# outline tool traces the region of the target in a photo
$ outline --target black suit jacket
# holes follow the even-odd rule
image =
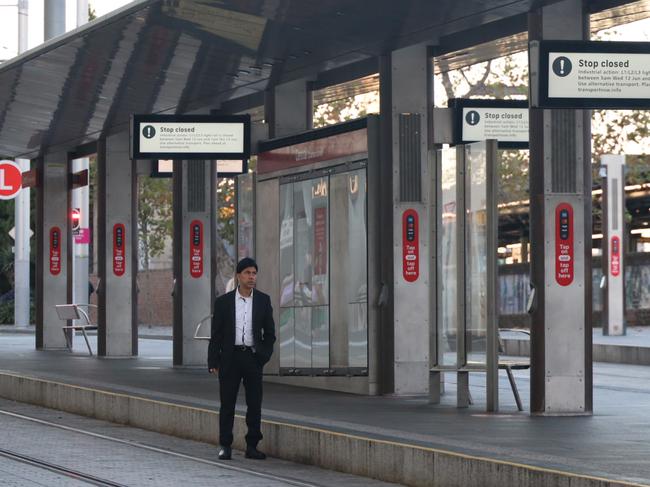
[[[208,369],[227,368],[231,362],[235,343],[235,331],[236,317],[235,299],[236,289],[215,299],[211,330],[211,337],[208,350]],[[253,290],[253,299],[252,322],[255,356],[261,366],[269,361],[273,352],[273,345],[276,340],[272,306],[269,295],[257,290]]]

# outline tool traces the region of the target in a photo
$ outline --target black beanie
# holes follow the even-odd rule
[[[240,273],[244,270],[249,267],[254,267],[257,272],[258,268],[257,264],[254,259],[253,259],[249,257],[245,257],[238,262],[236,269],[236,273],[238,274]]]

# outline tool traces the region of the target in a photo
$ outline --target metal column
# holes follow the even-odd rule
[[[54,305],[69,303],[71,298],[71,275],[70,262],[71,250],[69,204],[70,200],[69,181],[70,168],[67,153],[63,151],[46,154],[38,160],[36,166],[40,182],[37,194],[37,232],[36,267],[36,349],[63,349],[67,346],[61,327],[66,324],[58,319]]]
[[[604,155],[601,159],[601,166],[607,172],[603,180],[603,189],[602,206],[603,216],[602,265],[605,288],[603,303],[603,334],[613,336],[626,335],[625,316],[625,294],[624,290],[625,282],[625,255],[626,243],[625,220],[625,155]]]
[[[216,254],[215,250],[216,232],[216,179],[215,162],[198,160],[184,161],[174,161],[174,207],[174,283],[173,362],[175,366],[205,366],[207,362],[207,342],[193,339],[197,323],[211,314],[215,293],[214,279],[216,268]],[[209,322],[204,329],[202,335],[209,335]]]
[[[531,413],[536,414],[556,415],[592,413],[591,300],[591,188],[590,139],[590,111],[584,110],[556,109],[552,110],[530,109],[531,281],[535,288],[535,303],[532,312],[531,357]],[[588,14],[581,0],[564,0],[534,11],[529,17],[529,39],[534,40],[576,40],[589,38]]]
[[[15,300],[14,311],[14,322],[17,327],[27,327],[30,323],[30,230],[30,188],[22,188],[15,200],[15,239],[14,278],[15,282],[14,291]],[[18,0],[18,55],[28,50],[28,0]],[[30,159],[15,159],[23,173],[30,170]]]
[[[394,328],[394,393],[398,395],[421,394],[428,393],[429,383],[430,304],[431,298],[429,229],[430,225],[430,170],[428,144],[428,133],[430,110],[432,103],[432,64],[429,49],[425,44],[397,50],[391,53],[391,111],[381,116],[390,116],[392,125],[392,165],[393,173],[392,200],[393,204]]]
[[[98,326],[98,355],[106,357],[130,357],[137,354],[138,349],[137,332],[137,293],[136,279],[138,262],[137,258],[136,189],[136,172],[129,153],[129,132],[123,132],[98,140],[97,202],[98,230],[98,267],[99,281],[97,290],[99,301]]]
[[[28,327],[30,323],[30,237],[30,195],[31,191],[29,186],[21,189],[15,199],[15,230],[14,275],[15,282],[14,293],[15,298],[14,317],[15,327]],[[23,173],[30,170],[30,159],[15,159]]]

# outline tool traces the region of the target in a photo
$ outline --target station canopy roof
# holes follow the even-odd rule
[[[72,151],[109,133],[127,129],[131,114],[160,113],[180,113],[211,108],[234,112],[263,102],[264,92],[278,84],[301,78],[311,79],[316,87],[377,72],[377,56],[414,44],[428,43],[441,55],[526,31],[526,16],[531,8],[553,3],[557,0],[140,0],[53,40],[0,65],[0,157],[35,157],[48,150],[63,149]],[[595,12],[627,4],[622,0],[591,0],[590,9]],[[473,61],[464,51],[464,62]]]

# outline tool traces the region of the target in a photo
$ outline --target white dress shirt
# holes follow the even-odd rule
[[[235,296],[236,306],[236,325],[235,345],[253,346],[254,344],[252,323],[253,295],[252,291],[249,297],[242,296],[237,287]]]

